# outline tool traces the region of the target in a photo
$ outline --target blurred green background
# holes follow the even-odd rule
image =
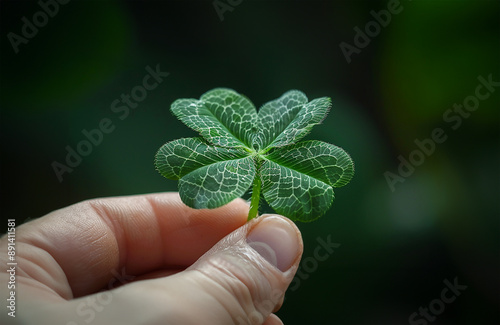
[[[311,98],[331,96],[334,108],[322,125],[316,127],[308,138],[322,139],[345,148],[356,162],[356,174],[350,185],[336,190],[336,201],[325,217],[310,224],[299,224],[305,243],[304,259],[310,262],[301,270],[309,277],[289,291],[279,315],[286,324],[411,324],[409,316],[440,296],[446,279],[468,286],[454,302],[447,305],[431,324],[498,324],[500,300],[499,186],[500,147],[499,120],[500,87],[494,86],[488,99],[480,100],[476,110],[450,122],[443,114],[475,93],[479,75],[500,82],[500,1],[402,1],[387,26],[373,31],[368,44],[351,55],[349,64],[339,45],[344,42],[355,46],[356,26],[363,30],[374,18],[372,11],[386,10],[392,1],[233,1],[221,20],[212,1],[72,1],[59,7],[59,11],[38,29],[37,35],[19,44],[17,55],[7,35],[12,32],[22,37],[23,15],[30,21],[41,8],[37,2],[1,1],[0,104],[2,232],[6,230],[6,218],[16,218],[18,223],[89,198],[176,190],[176,182],[163,179],[153,168],[153,155],[164,142],[195,134],[172,116],[168,108],[176,98],[195,98],[217,86],[229,87],[249,97],[257,107],[291,89],[301,89]],[[95,129],[103,118],[110,118],[115,128],[60,182],[51,166],[54,161],[65,163],[67,145],[74,149],[85,137],[81,131]],[[399,155],[407,159],[418,148],[414,141],[429,138],[435,128],[442,128],[448,137],[402,182],[389,186],[384,172],[398,173]],[[170,74],[125,118],[112,110],[112,102],[142,83],[147,66],[157,67]],[[325,261],[312,261],[318,238],[341,244]],[[428,323],[419,315],[420,324]]]

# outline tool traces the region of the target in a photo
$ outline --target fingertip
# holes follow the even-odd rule
[[[230,202],[229,205],[232,205],[235,209],[239,209],[245,212],[245,213],[247,216],[250,209],[250,203],[242,198],[237,198]]]
[[[266,319],[262,325],[284,325],[284,324],[279,317],[274,314],[270,314],[268,318]]]
[[[296,225],[289,219],[279,215],[264,215],[256,219],[254,226],[252,224],[247,236],[247,243],[269,262],[283,272],[289,269],[299,261],[303,250],[303,245],[300,232]]]

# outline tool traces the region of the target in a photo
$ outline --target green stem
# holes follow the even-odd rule
[[[253,187],[251,199],[250,210],[249,212],[247,221],[249,221],[257,216],[258,212],[260,197],[261,183],[261,179],[260,174],[261,173],[257,172],[253,183]]]

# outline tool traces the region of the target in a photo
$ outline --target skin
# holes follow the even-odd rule
[[[183,205],[177,193],[160,193],[156,194],[89,200],[53,212],[16,228],[16,318],[8,317],[5,309],[0,316],[0,324],[61,324],[65,325],[90,324],[260,324],[270,325],[283,324],[273,313],[280,308],[286,290],[297,270],[302,252],[302,240],[299,231],[291,221],[283,217],[264,215],[246,223],[249,208],[245,201],[238,199],[220,208],[211,210],[193,210]],[[287,253],[286,271],[281,271],[248,245],[246,239],[253,230],[273,223],[283,228],[292,229],[293,247]],[[0,263],[7,264],[7,237],[0,238]],[[0,272],[2,296],[7,297],[8,272]]]

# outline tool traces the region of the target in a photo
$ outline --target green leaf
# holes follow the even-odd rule
[[[278,148],[273,150],[263,157],[276,163],[304,174],[308,175],[324,182],[333,187],[340,187],[346,185],[350,181],[354,174],[354,167],[353,162],[349,155],[340,147],[320,141],[314,140],[309,140],[296,144]]]
[[[287,145],[295,142],[301,139],[311,130],[313,126],[320,123],[326,116],[331,106],[331,102],[330,98],[325,97],[314,100],[308,103],[308,100],[305,94],[297,90],[293,90],[286,93],[276,100],[266,103],[260,110],[258,114],[261,132],[259,138],[259,144],[261,148],[270,147],[277,147]]]
[[[206,208],[215,208],[223,205],[243,195],[251,185],[255,175],[255,170],[253,159],[246,151],[239,149],[231,149],[213,146],[208,144],[200,138],[185,138],[169,142],[161,147],[156,155],[155,164],[158,171],[167,178],[176,180],[180,178],[179,189],[181,198],[186,205],[197,209]]]
[[[341,148],[321,141],[296,142],[307,134],[313,126],[320,123],[329,111],[330,99],[326,97],[316,99],[310,102],[302,92],[295,90],[289,91],[276,100],[266,103],[257,114],[255,107],[247,98],[230,89],[218,88],[203,94],[200,99],[179,99],[172,104],[172,112],[187,125],[200,133],[203,138],[188,138],[171,141],[161,147],[156,155],[155,168],[165,177],[179,181],[179,192],[184,204],[194,208],[217,208],[242,195],[253,185],[249,220],[257,215],[261,193],[273,209],[293,220],[309,222],[326,213],[334,199],[333,188],[346,185],[353,177],[354,169],[350,156]]]
[[[334,198],[333,187],[343,186],[349,182],[355,172],[352,160],[344,150],[336,146],[324,142],[312,140],[274,149],[263,157],[265,161],[260,172],[262,177],[263,187],[262,191],[264,197],[271,207],[281,214],[285,215],[291,219],[306,222],[314,220],[324,214],[329,208]]]
[[[224,147],[251,147],[252,141],[256,131],[257,112],[253,104],[245,97],[230,89],[218,88],[208,92],[201,96],[200,100],[192,99],[179,99],[172,104],[171,110],[180,120],[188,126],[201,134],[206,140],[214,145]]]

